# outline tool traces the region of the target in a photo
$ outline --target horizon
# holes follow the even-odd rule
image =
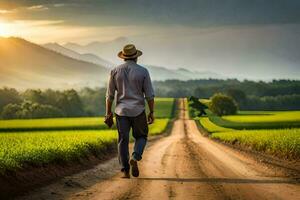
[[[4,0],[0,4],[0,36],[11,36],[20,37],[35,43],[42,45],[46,43],[57,43],[62,46],[78,53],[90,53],[117,65],[121,62],[116,55],[126,43],[133,43],[145,53],[139,61],[146,65],[160,66],[169,69],[183,68],[192,71],[209,71],[229,77],[241,79],[261,80],[284,79],[300,79],[300,41],[299,37],[300,27],[300,3],[290,0],[284,2],[278,1],[260,1],[242,2],[234,0],[221,3],[204,0],[200,1],[190,0],[185,2],[168,0],[161,3],[157,1],[148,2],[144,1],[127,0],[120,4],[118,0],[101,2],[90,0],[86,1],[74,0],[63,2],[56,0],[50,2],[45,0],[39,1],[16,1],[12,2]],[[90,45],[96,42],[100,42],[102,47]],[[70,48],[72,44],[78,44],[82,47]]]

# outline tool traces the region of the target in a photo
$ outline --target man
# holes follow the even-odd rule
[[[137,64],[138,57],[142,55],[141,51],[136,49],[134,45],[128,43],[118,55],[120,58],[124,59],[124,64],[121,65],[111,70],[107,91],[106,100],[106,122],[110,127],[113,123],[113,115],[111,110],[116,91],[116,104],[115,111],[118,133],[118,147],[119,161],[121,165],[123,174],[123,178],[130,178],[130,168],[132,176],[137,177],[139,176],[139,171],[137,162],[141,160],[144,149],[147,141],[148,131],[148,124],[152,124],[154,121],[154,93],[149,73],[145,68]],[[130,160],[129,159],[129,151],[128,147],[129,143],[129,135],[131,127],[133,136],[135,139],[134,149]],[[145,99],[147,100],[149,111],[148,117],[146,117],[145,110]]]

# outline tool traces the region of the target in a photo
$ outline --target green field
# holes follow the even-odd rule
[[[270,112],[264,111],[241,111],[237,114],[239,115],[223,116],[222,118],[229,121],[233,122],[246,123],[253,123],[280,122],[299,122],[300,124],[300,111],[268,111]]]
[[[211,133],[216,132],[232,131],[234,129],[226,128],[222,127],[217,125],[210,121],[208,117],[201,117],[200,119],[200,123],[207,131]]]
[[[242,112],[238,115],[221,117],[222,118],[213,116],[207,117],[201,117],[199,120],[202,127],[210,133],[210,137],[230,143],[237,143],[255,150],[260,151],[287,158],[297,159],[300,158],[300,128],[293,128],[289,129],[287,128],[279,129],[281,128],[273,129],[278,126],[272,126],[272,129],[266,129],[266,127],[270,127],[270,124],[278,124],[287,126],[291,122],[298,122],[299,118],[299,111],[267,112],[254,112]],[[237,128],[234,123],[238,123],[238,129],[252,129],[256,128],[260,130],[236,130],[233,128]],[[230,123],[224,123],[224,121],[218,121],[223,118],[230,120]],[[217,119],[218,123],[210,119]],[[223,127],[219,124],[225,125]]]
[[[154,113],[156,118],[170,118],[173,116],[173,112],[174,100],[175,102],[174,98],[155,98],[155,113]],[[146,107],[147,109],[148,112],[148,107]]]
[[[108,130],[103,121],[104,117],[68,118],[46,119],[22,120],[0,120],[0,130],[2,129],[2,133],[0,133],[0,173],[4,173],[8,170],[16,170],[27,165],[34,166],[38,166],[51,163],[62,163],[70,161],[77,161],[90,155],[101,156],[109,148],[116,147],[117,134],[117,130]],[[174,99],[158,99],[156,102],[156,111],[157,118],[154,124],[149,125],[149,136],[160,134],[166,130],[169,121],[172,116]],[[9,132],[3,132],[5,130],[9,130]],[[68,130],[70,129],[77,129],[75,130]]]
[[[0,171],[3,172],[20,168],[25,165],[29,165],[33,166],[51,163],[59,163],[79,159],[92,154],[96,155],[104,151],[110,145],[116,141],[117,135],[115,131],[92,131],[58,131],[36,132],[12,133],[6,133],[0,134]]]
[[[98,130],[108,129],[104,122],[104,117],[83,117],[79,118],[62,118],[40,119],[34,119],[12,120],[0,120],[0,132],[17,131],[38,131],[61,130]],[[173,112],[174,98],[156,98],[155,105],[155,118],[172,118]]]
[[[274,112],[258,111],[252,112],[254,111],[244,111],[237,114],[238,115],[220,117],[215,115],[209,115],[210,120],[214,123],[218,125],[223,127],[241,130],[246,129],[276,129],[291,128],[295,128],[300,127],[300,111],[278,111]]]
[[[117,132],[114,130],[70,130],[66,131],[54,131],[34,132],[0,133],[0,174],[7,170],[14,170],[20,168],[26,164],[33,165],[33,166],[51,163],[59,163],[74,160],[78,160],[89,155],[93,154],[96,156],[100,155],[112,145],[116,146],[115,143],[117,139]],[[162,133],[166,129],[169,119],[157,119],[155,123],[149,126],[149,135],[156,135]]]
[[[288,129],[266,130],[250,130],[234,131],[224,132],[212,133],[211,137],[213,138],[232,143],[237,142],[242,145],[246,145],[252,149],[269,153],[277,155],[288,158],[295,158],[300,159],[300,128],[295,128],[293,129]]]
[[[57,130],[70,130],[99,129],[107,129],[107,127],[104,123],[104,117],[83,117],[81,118],[62,118],[40,119],[35,119],[13,120],[0,120],[0,131],[4,132],[5,131],[32,131],[34,130],[38,131]]]

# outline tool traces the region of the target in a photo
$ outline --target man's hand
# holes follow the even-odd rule
[[[147,121],[148,119],[148,124],[153,124],[155,120],[155,118],[153,112],[150,112],[148,115]]]
[[[105,125],[106,123],[108,127],[111,128],[113,125],[114,124],[113,119],[113,113],[112,112],[108,112],[105,117],[105,121],[104,119]]]

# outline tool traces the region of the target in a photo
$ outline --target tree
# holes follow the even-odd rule
[[[21,102],[22,101],[20,96],[18,92],[18,91],[12,88],[8,88],[4,87],[5,88],[0,89],[0,113],[4,107],[9,104],[17,104]]]
[[[62,117],[64,116],[62,111],[61,110],[50,105],[43,105],[35,103],[33,104],[32,105],[32,109],[31,107],[32,112],[31,114],[31,118],[51,118]]]
[[[22,95],[23,99],[26,100],[36,103],[43,104],[45,104],[45,98],[41,90],[39,90],[29,89],[25,91]]]
[[[104,88],[97,88],[93,89],[89,88],[83,88],[79,93],[80,98],[82,102],[84,111],[87,115],[92,116],[100,116],[105,114],[105,99],[106,89]]]
[[[206,89],[202,87],[197,87],[194,91],[194,95],[199,98],[209,98],[209,95]]]
[[[64,116],[62,111],[61,110],[50,105],[44,105],[36,103],[31,102],[26,100],[19,105],[15,104],[9,104],[5,106],[1,115],[2,119],[27,119],[40,118],[44,118],[63,117]]]
[[[193,96],[190,96],[188,100],[190,110],[189,108],[189,111],[190,115],[194,117],[199,117],[203,115],[206,115],[205,109],[207,109],[207,106],[200,102],[199,99]]]
[[[217,115],[221,116],[224,115],[229,115],[236,114],[236,113],[238,109],[237,103],[235,101],[232,97],[225,95],[221,93],[217,93],[211,98],[210,109],[211,111]]]
[[[240,108],[244,108],[245,104],[246,104],[247,98],[246,94],[241,90],[237,89],[230,88],[226,90],[226,94],[234,99],[238,104]]]
[[[83,105],[79,96],[75,90],[73,88],[72,90],[68,90],[64,91],[62,95],[60,95],[57,101],[57,105],[64,113],[67,117],[75,117],[84,116],[85,114],[84,110],[83,109]]]
[[[21,107],[19,105],[15,104],[7,104],[3,109],[2,113],[1,114],[1,118],[4,119],[15,119],[19,118],[19,114],[21,110]]]

